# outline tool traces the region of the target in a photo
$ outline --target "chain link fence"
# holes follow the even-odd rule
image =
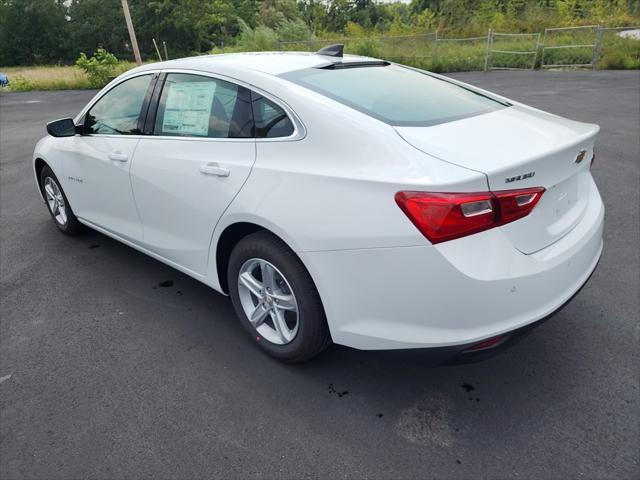
[[[316,51],[329,44],[345,43],[345,52],[375,57],[437,71],[510,70],[532,70],[537,69],[584,68],[597,69],[602,58],[607,58],[605,68],[640,68],[640,26],[628,27],[603,27],[599,25],[574,27],[548,28],[543,32],[527,33],[513,33],[488,31],[487,35],[461,38],[448,38],[437,32],[408,35],[356,37],[291,41],[277,41],[277,49],[281,51]]]

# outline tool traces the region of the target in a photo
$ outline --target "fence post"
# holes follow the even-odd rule
[[[544,69],[544,65],[546,49],[546,48],[547,28],[545,28],[543,35],[542,43],[541,45],[542,49],[541,60],[541,70]]]
[[[277,51],[281,51],[282,48],[281,41],[278,37],[276,40],[276,49]]]
[[[489,29],[487,37],[487,44],[485,56],[485,60],[484,71],[488,73],[490,66],[490,56],[492,45],[492,29]]]
[[[433,69],[435,64],[436,64],[438,51],[438,29],[436,29],[435,34],[435,36],[432,50],[432,54],[431,69]]]
[[[592,70],[597,70],[597,62],[599,61],[601,45],[602,40],[603,28],[599,23],[596,30],[596,35],[594,48],[592,58]]]
[[[536,42],[534,55],[531,70],[535,70],[536,62],[539,49],[540,45],[541,32],[537,32],[537,38]]]

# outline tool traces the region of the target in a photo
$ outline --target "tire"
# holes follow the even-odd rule
[[[230,295],[235,310],[243,326],[264,352],[281,361],[289,363],[300,363],[311,359],[332,343],[322,303],[316,288],[308,272],[299,258],[284,242],[268,232],[261,231],[245,237],[235,246],[230,256],[227,274]],[[252,284],[252,290],[247,287],[247,273],[263,287],[262,291],[271,290],[268,285],[274,286],[271,301],[266,293],[260,298],[251,291],[257,290],[257,284]],[[248,317],[253,308],[254,318],[264,316],[264,320],[256,327]],[[285,318],[286,326],[279,328],[274,328],[283,323],[277,319]],[[295,312],[291,310],[292,305],[296,308]],[[286,330],[286,334],[279,333]]]
[[[48,210],[57,228],[63,233],[67,235],[74,236],[80,234],[84,229],[73,212],[59,181],[49,166],[45,165],[42,170],[40,176],[40,188]]]

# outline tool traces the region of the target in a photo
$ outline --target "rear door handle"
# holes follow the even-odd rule
[[[204,165],[201,165],[199,169],[202,174],[211,175],[223,177],[228,177],[230,174],[230,170],[219,166],[217,163],[210,162]]]
[[[111,160],[120,162],[124,162],[128,161],[128,155],[124,154],[120,152],[115,152],[108,154],[108,158]]]

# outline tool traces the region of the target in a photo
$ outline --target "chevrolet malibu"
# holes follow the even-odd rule
[[[255,53],[197,57],[141,66],[118,77],[97,94],[76,117],[49,122],[46,136],[35,147],[33,163],[38,189],[59,231],[73,236],[87,226],[147,254],[231,297],[237,316],[253,341],[270,355],[286,362],[301,362],[315,356],[332,342],[362,350],[421,349],[441,362],[470,360],[502,349],[563,306],[589,278],[601,255],[604,207],[590,171],[598,127],[550,114],[443,76],[371,58],[343,55],[339,44],[314,53]]]

